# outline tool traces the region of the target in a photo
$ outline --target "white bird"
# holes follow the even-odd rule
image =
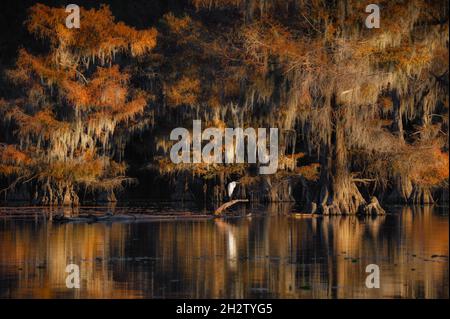
[[[230,201],[232,196],[232,195],[234,191],[234,190],[239,182],[233,181],[228,184],[228,194]]]

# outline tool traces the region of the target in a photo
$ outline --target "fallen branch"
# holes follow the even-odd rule
[[[19,177],[7,187],[3,189],[0,190],[0,194],[4,192],[6,192],[14,188],[18,183],[22,183],[25,184],[36,178],[39,175],[37,174],[35,175],[34,175],[30,178],[29,179],[30,175],[27,175]],[[27,179],[23,182],[22,181],[23,179]]]
[[[234,200],[227,202],[223,204],[218,208],[214,211],[214,215],[219,216],[220,214],[221,216],[223,211],[239,202],[247,202],[250,200],[246,199],[238,199]]]

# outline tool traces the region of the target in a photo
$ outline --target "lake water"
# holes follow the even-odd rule
[[[27,217],[19,219],[0,215],[0,298],[448,298],[448,251],[449,247],[448,208],[424,207],[390,207],[388,215],[375,217],[293,217],[286,214],[293,208],[277,205],[252,208],[252,217],[228,220],[211,220],[93,223],[53,223],[40,218],[41,208],[26,208]],[[71,263],[80,265],[81,289],[66,288],[66,266]],[[377,264],[380,270],[380,289],[368,289],[365,285],[367,264]],[[123,207],[121,211],[139,211],[139,209]]]

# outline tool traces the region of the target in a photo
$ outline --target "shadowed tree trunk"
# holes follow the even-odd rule
[[[360,209],[360,207],[366,203],[363,197],[360,193],[350,174],[348,166],[348,154],[345,142],[345,133],[344,129],[345,119],[342,113],[342,109],[340,109],[336,102],[335,96],[333,96],[331,102],[333,110],[332,115],[333,128],[331,145],[324,145],[324,150],[321,163],[321,173],[319,185],[322,185],[318,197],[318,212],[324,214],[356,214]]]
[[[401,99],[396,89],[391,90],[391,96],[393,108],[393,116],[392,131],[397,134],[401,142],[404,142],[404,132],[403,128],[402,115],[403,109]]]
[[[392,121],[391,129],[393,133],[397,135],[400,143],[404,145],[404,134],[402,118],[403,109],[402,104],[401,98],[395,88],[390,91],[390,95],[392,102],[393,112],[392,117]],[[394,188],[387,198],[388,201],[394,203],[407,203],[411,194],[413,189],[412,184],[408,176],[403,176],[399,175],[395,177]]]

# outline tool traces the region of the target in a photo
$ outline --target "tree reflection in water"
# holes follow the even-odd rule
[[[174,297],[187,298],[244,298],[257,297],[294,298],[370,298],[374,297],[433,298],[448,298],[448,216],[432,206],[394,208],[387,216],[369,217],[342,216],[338,217],[295,218],[287,215],[289,207],[273,205],[261,209],[251,217],[233,220],[181,221],[167,221],[135,223],[58,224],[36,220],[0,219],[0,298],[32,297],[37,298],[162,298]],[[70,263],[80,264],[82,289],[68,289],[65,285],[65,266]],[[365,266],[373,263],[379,265],[381,272],[381,289],[366,289],[365,284]]]

